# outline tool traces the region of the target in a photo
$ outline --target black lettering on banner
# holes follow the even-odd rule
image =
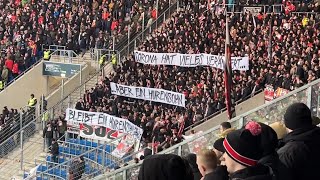
[[[84,122],[85,122],[91,121],[92,123],[92,120],[95,115],[96,114],[90,114],[85,112],[84,115]]]
[[[180,65],[183,66],[191,66],[192,65],[191,62],[192,57],[190,55],[182,54],[180,56]]]
[[[165,101],[165,92],[161,90],[160,93],[159,100],[164,101]]]
[[[155,94],[155,100],[161,100],[160,93],[157,91],[155,90],[151,90],[156,92],[154,92]]]
[[[110,122],[110,128],[114,130],[117,130],[118,132],[119,128],[119,124],[118,120],[114,117],[110,116],[109,120]]]
[[[98,127],[100,128],[96,128],[95,131],[96,136],[104,138],[106,135],[106,127],[100,126]]]
[[[232,69],[239,69],[240,62],[242,58],[238,58],[234,57],[236,58],[232,58],[231,61],[232,65],[231,63],[232,66]]]
[[[83,124],[84,128],[82,131],[85,135],[91,136],[93,133],[93,127],[91,125]]]
[[[137,51],[135,53],[135,60],[138,62],[148,64],[155,64],[157,62],[157,58],[155,54],[147,53],[149,54],[145,53],[144,53]]]
[[[106,125],[105,121],[105,117],[103,113],[99,113],[98,118],[98,122],[96,122],[100,125],[101,124],[102,125]]]
[[[172,100],[170,96],[170,93],[166,92],[162,95],[164,95],[163,100],[167,102],[168,103],[172,103]]]
[[[136,95],[137,99],[138,97],[141,98],[145,99],[145,89],[144,88],[136,87],[135,86]]]
[[[71,109],[69,109],[69,114],[68,112],[69,117],[70,118],[66,120],[74,120],[75,115],[75,111]]]
[[[149,99],[151,100],[155,99],[155,91],[151,89],[147,90],[149,91],[148,95],[149,93]]]
[[[193,63],[197,66],[202,65],[203,54],[202,56],[202,54],[198,54],[196,55],[195,56],[195,63]]]
[[[161,60],[161,64],[170,65],[174,65],[173,62],[173,60],[176,55],[176,54],[169,55],[169,54],[164,53]]]
[[[83,118],[84,118],[83,116],[83,112],[79,111],[77,113],[77,117],[76,121],[80,121],[83,122]]]
[[[123,121],[121,120],[117,120],[119,125],[118,126],[119,129],[118,130],[122,132],[126,132],[124,129],[123,125]]]
[[[224,67],[224,63],[222,63],[226,60],[222,59],[225,57],[221,56],[209,55],[211,56],[207,56],[207,65],[213,67],[220,68],[218,69],[223,69]]]
[[[114,84],[116,88],[116,94],[119,94],[121,96],[133,96],[133,94],[130,87],[122,86],[118,84],[114,83]]]

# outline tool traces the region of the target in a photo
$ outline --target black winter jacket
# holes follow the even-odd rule
[[[279,157],[276,151],[273,152],[275,153],[272,153],[260,159],[258,163],[269,167],[272,168],[273,173],[275,176],[277,180],[292,180],[292,177],[288,169],[279,159]]]
[[[49,128],[46,126],[43,131],[43,138],[53,138],[53,130],[52,126]]]
[[[248,167],[246,168],[235,172],[235,173],[230,174],[229,177],[230,180],[275,180],[275,178],[273,172],[271,168],[260,164],[256,165],[258,166]]]
[[[57,142],[56,142],[52,144],[51,153],[53,155],[59,155],[59,146]]]
[[[315,126],[304,128],[295,130],[288,134],[283,140],[285,144],[283,147],[278,150],[279,158],[282,163],[289,169],[290,174],[292,174],[294,180],[300,180],[304,179],[308,180],[315,179],[320,179],[320,172],[319,174],[320,166],[320,158],[319,154],[320,150],[320,128]]]
[[[230,179],[228,177],[227,167],[225,166],[218,166],[213,172],[205,175],[203,180],[226,180]]]

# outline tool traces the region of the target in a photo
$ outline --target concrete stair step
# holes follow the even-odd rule
[[[35,167],[35,159],[41,158],[42,157],[43,149],[43,139],[41,133],[36,133],[35,135],[26,142],[24,143],[23,150],[23,169],[28,170],[29,170],[34,167]],[[6,179],[10,179],[13,177],[19,178],[23,176],[23,172],[21,169],[21,152],[22,152],[21,148],[16,148],[13,152],[8,155],[7,157],[0,159],[0,170],[1,178]]]

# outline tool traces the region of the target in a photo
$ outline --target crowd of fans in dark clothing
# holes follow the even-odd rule
[[[127,42],[127,35],[129,27],[132,32],[141,31],[143,18],[146,25],[150,24],[157,16],[157,13],[155,1],[120,0],[122,1],[108,0],[104,1],[100,0],[65,0],[61,1],[55,0],[44,1],[30,0],[5,0],[0,2],[0,12],[2,15],[0,18],[0,48],[1,52],[0,63],[0,80],[4,83],[8,83],[28,68],[42,57],[44,49],[51,45],[67,46],[66,49],[76,51],[78,54],[80,51],[84,52],[90,48],[107,49],[112,49],[114,40],[116,50],[121,46],[122,42]],[[159,13],[169,6],[168,2],[160,0],[158,4]]]
[[[29,109],[30,110],[21,110],[19,113],[17,109],[10,109],[10,110],[6,107],[4,107],[2,111],[2,114],[0,114],[0,144],[7,140],[7,139],[20,130],[22,124],[23,127],[29,123],[33,120],[35,116],[34,112]],[[25,131],[31,130],[30,129],[30,128],[33,129],[35,128],[30,126],[25,129]],[[22,116],[19,115],[23,114],[22,115]]]
[[[182,158],[176,155],[170,154],[154,155],[146,157],[140,168],[139,175],[139,180],[174,179],[181,178],[187,180],[236,180],[240,179],[255,180],[290,180],[313,179],[319,179],[320,175],[317,170],[320,166],[318,162],[320,160],[318,154],[320,147],[319,141],[320,135],[320,128],[315,125],[309,108],[304,103],[294,103],[287,108],[283,118],[285,123],[277,122],[277,126],[250,121],[241,129],[229,131],[224,138],[217,139],[213,145],[213,149],[203,149],[195,154],[190,154]],[[288,133],[281,134],[280,126]]]
[[[165,147],[181,141],[180,136],[184,128],[225,108],[223,70],[207,67],[200,67],[190,68],[171,66],[153,66],[136,63],[133,55],[124,59],[121,66],[115,69],[115,73],[109,75],[93,89],[87,90],[84,96],[77,104],[76,108],[89,111],[99,111],[128,119],[144,129],[144,142],[157,141]],[[265,14],[233,13],[229,14],[229,21],[232,56],[249,56],[250,71],[233,71],[233,79],[232,96],[233,102],[245,100],[253,94],[267,85],[272,85],[275,89],[279,87],[290,90],[295,89],[320,77],[319,65],[320,45],[319,14],[314,13],[308,14],[283,13],[277,14]],[[189,53],[187,54],[204,53],[219,55],[224,54],[225,40],[225,14],[207,11],[206,1],[202,1],[199,4],[189,1],[187,7],[181,9],[155,32],[140,46],[137,50],[148,52]],[[109,82],[113,82],[131,86],[136,86],[160,88],[185,94],[187,100],[185,108],[164,104],[116,96],[111,94]],[[319,6],[302,4],[296,7],[299,11],[318,12]],[[270,25],[272,21],[272,54],[268,55]]]

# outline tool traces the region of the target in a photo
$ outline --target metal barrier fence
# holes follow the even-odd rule
[[[67,46],[55,45],[50,45],[48,46],[42,45],[42,51],[44,51],[46,49],[50,51],[63,50],[67,50],[66,47]]]
[[[283,121],[283,116],[285,112],[287,107],[291,104],[297,102],[301,102],[306,104],[311,110],[313,116],[320,116],[320,79],[319,79],[309,84],[302,87],[291,92],[286,95],[281,97],[250,111],[230,120],[231,123],[234,128],[240,128],[244,125],[249,121],[252,120],[269,124],[276,122]],[[219,125],[203,133],[199,136],[186,140],[159,153],[167,154],[170,153],[176,154],[180,156],[184,156],[190,153],[190,144],[197,141],[201,136],[201,141],[204,141],[203,145],[211,149],[215,140],[219,138]],[[141,164],[137,164],[135,165],[129,166],[115,171],[105,175],[102,175],[94,179],[123,180],[137,178],[137,173]]]
[[[81,60],[78,55],[77,53],[72,50],[64,50],[58,49],[54,51],[50,54],[51,58],[53,56],[58,56],[60,60],[64,60],[61,62],[68,63],[77,63],[84,62],[79,60]]]
[[[115,43],[116,44],[115,49],[120,50],[120,55],[123,56],[128,54],[129,51],[130,53],[129,45],[133,43],[133,39],[134,40],[138,38],[141,38],[140,34],[150,34],[153,30],[158,28],[158,23],[160,23],[160,25],[163,21],[163,17],[169,17],[171,14],[170,11],[173,12],[171,7],[176,4],[178,0],[168,0],[168,2],[164,4],[163,9],[159,10],[158,14],[158,18],[155,20],[153,22],[151,26],[153,27],[151,30],[149,25],[148,27],[148,18],[147,20],[145,15],[142,19],[141,25],[142,29],[140,30],[134,29],[129,26],[127,34],[127,36],[122,38],[120,41]],[[164,14],[168,15],[169,13],[170,15],[169,16],[165,16]],[[162,21],[159,20],[162,19]]]
[[[76,143],[68,142],[68,137],[66,137],[66,142],[63,142],[62,147],[64,150],[61,156],[67,159],[63,163],[56,165],[53,163],[41,162],[48,165],[45,171],[39,173],[34,176],[27,177],[31,179],[36,177],[39,178],[55,179],[56,178],[69,179],[70,174],[82,174],[82,169],[73,168],[72,163],[81,157],[84,157],[84,162],[86,165],[86,177],[90,176],[92,178],[104,172],[105,172],[105,168],[114,165],[114,161],[118,161],[120,160],[107,152],[107,146],[109,146],[108,151],[113,151],[115,148],[115,144],[124,136],[121,136],[109,142],[106,142],[103,144],[96,143],[96,148],[91,148],[87,146]],[[89,143],[93,143],[91,140]]]
[[[228,109],[224,108],[222,110],[218,111],[215,113],[209,116],[202,119],[203,120],[198,121],[191,125],[185,128],[184,131],[187,131],[203,123],[204,122],[205,122],[218,115],[226,111]],[[236,103],[235,101],[235,106],[254,96],[258,94],[264,90],[261,90],[263,89],[259,90],[255,92],[253,93],[255,94],[251,94],[242,100],[237,101]]]
[[[152,32],[158,28],[162,23],[166,21],[167,17],[168,18],[175,12],[179,9],[179,0],[169,0],[169,5],[167,9],[164,12],[160,14],[156,20],[149,26],[146,25],[144,30],[141,31],[143,32],[131,32],[131,35],[129,32],[130,35],[126,42],[127,43],[117,47],[118,49],[122,49],[118,51],[120,51],[121,61],[123,57],[128,55],[138,46],[144,41],[147,36],[152,34]]]
[[[23,144],[25,142],[29,139],[37,132],[42,129],[43,125],[42,124],[42,118],[45,113],[49,113],[50,119],[58,118],[61,114],[64,114],[64,110],[68,107],[70,106],[70,95],[74,93],[78,93],[78,91],[80,96],[82,91],[83,92],[84,92],[86,88],[86,84],[93,79],[96,78],[98,83],[98,79],[100,72],[101,71],[98,71],[95,73],[87,80],[82,84],[81,84],[73,91],[69,93],[66,97],[62,99],[55,105],[51,108],[44,112],[43,112],[38,116],[17,132],[16,132],[7,139],[3,141],[5,142],[0,143],[0,152],[6,152],[0,157],[3,157],[9,155],[11,151],[12,151],[17,148],[21,148],[21,157],[20,161],[21,165],[21,169],[22,169],[24,161],[23,160],[23,153],[24,149]],[[45,150],[45,146],[44,139],[42,143],[43,145],[43,151]],[[21,140],[16,140],[20,138],[20,139]]]

